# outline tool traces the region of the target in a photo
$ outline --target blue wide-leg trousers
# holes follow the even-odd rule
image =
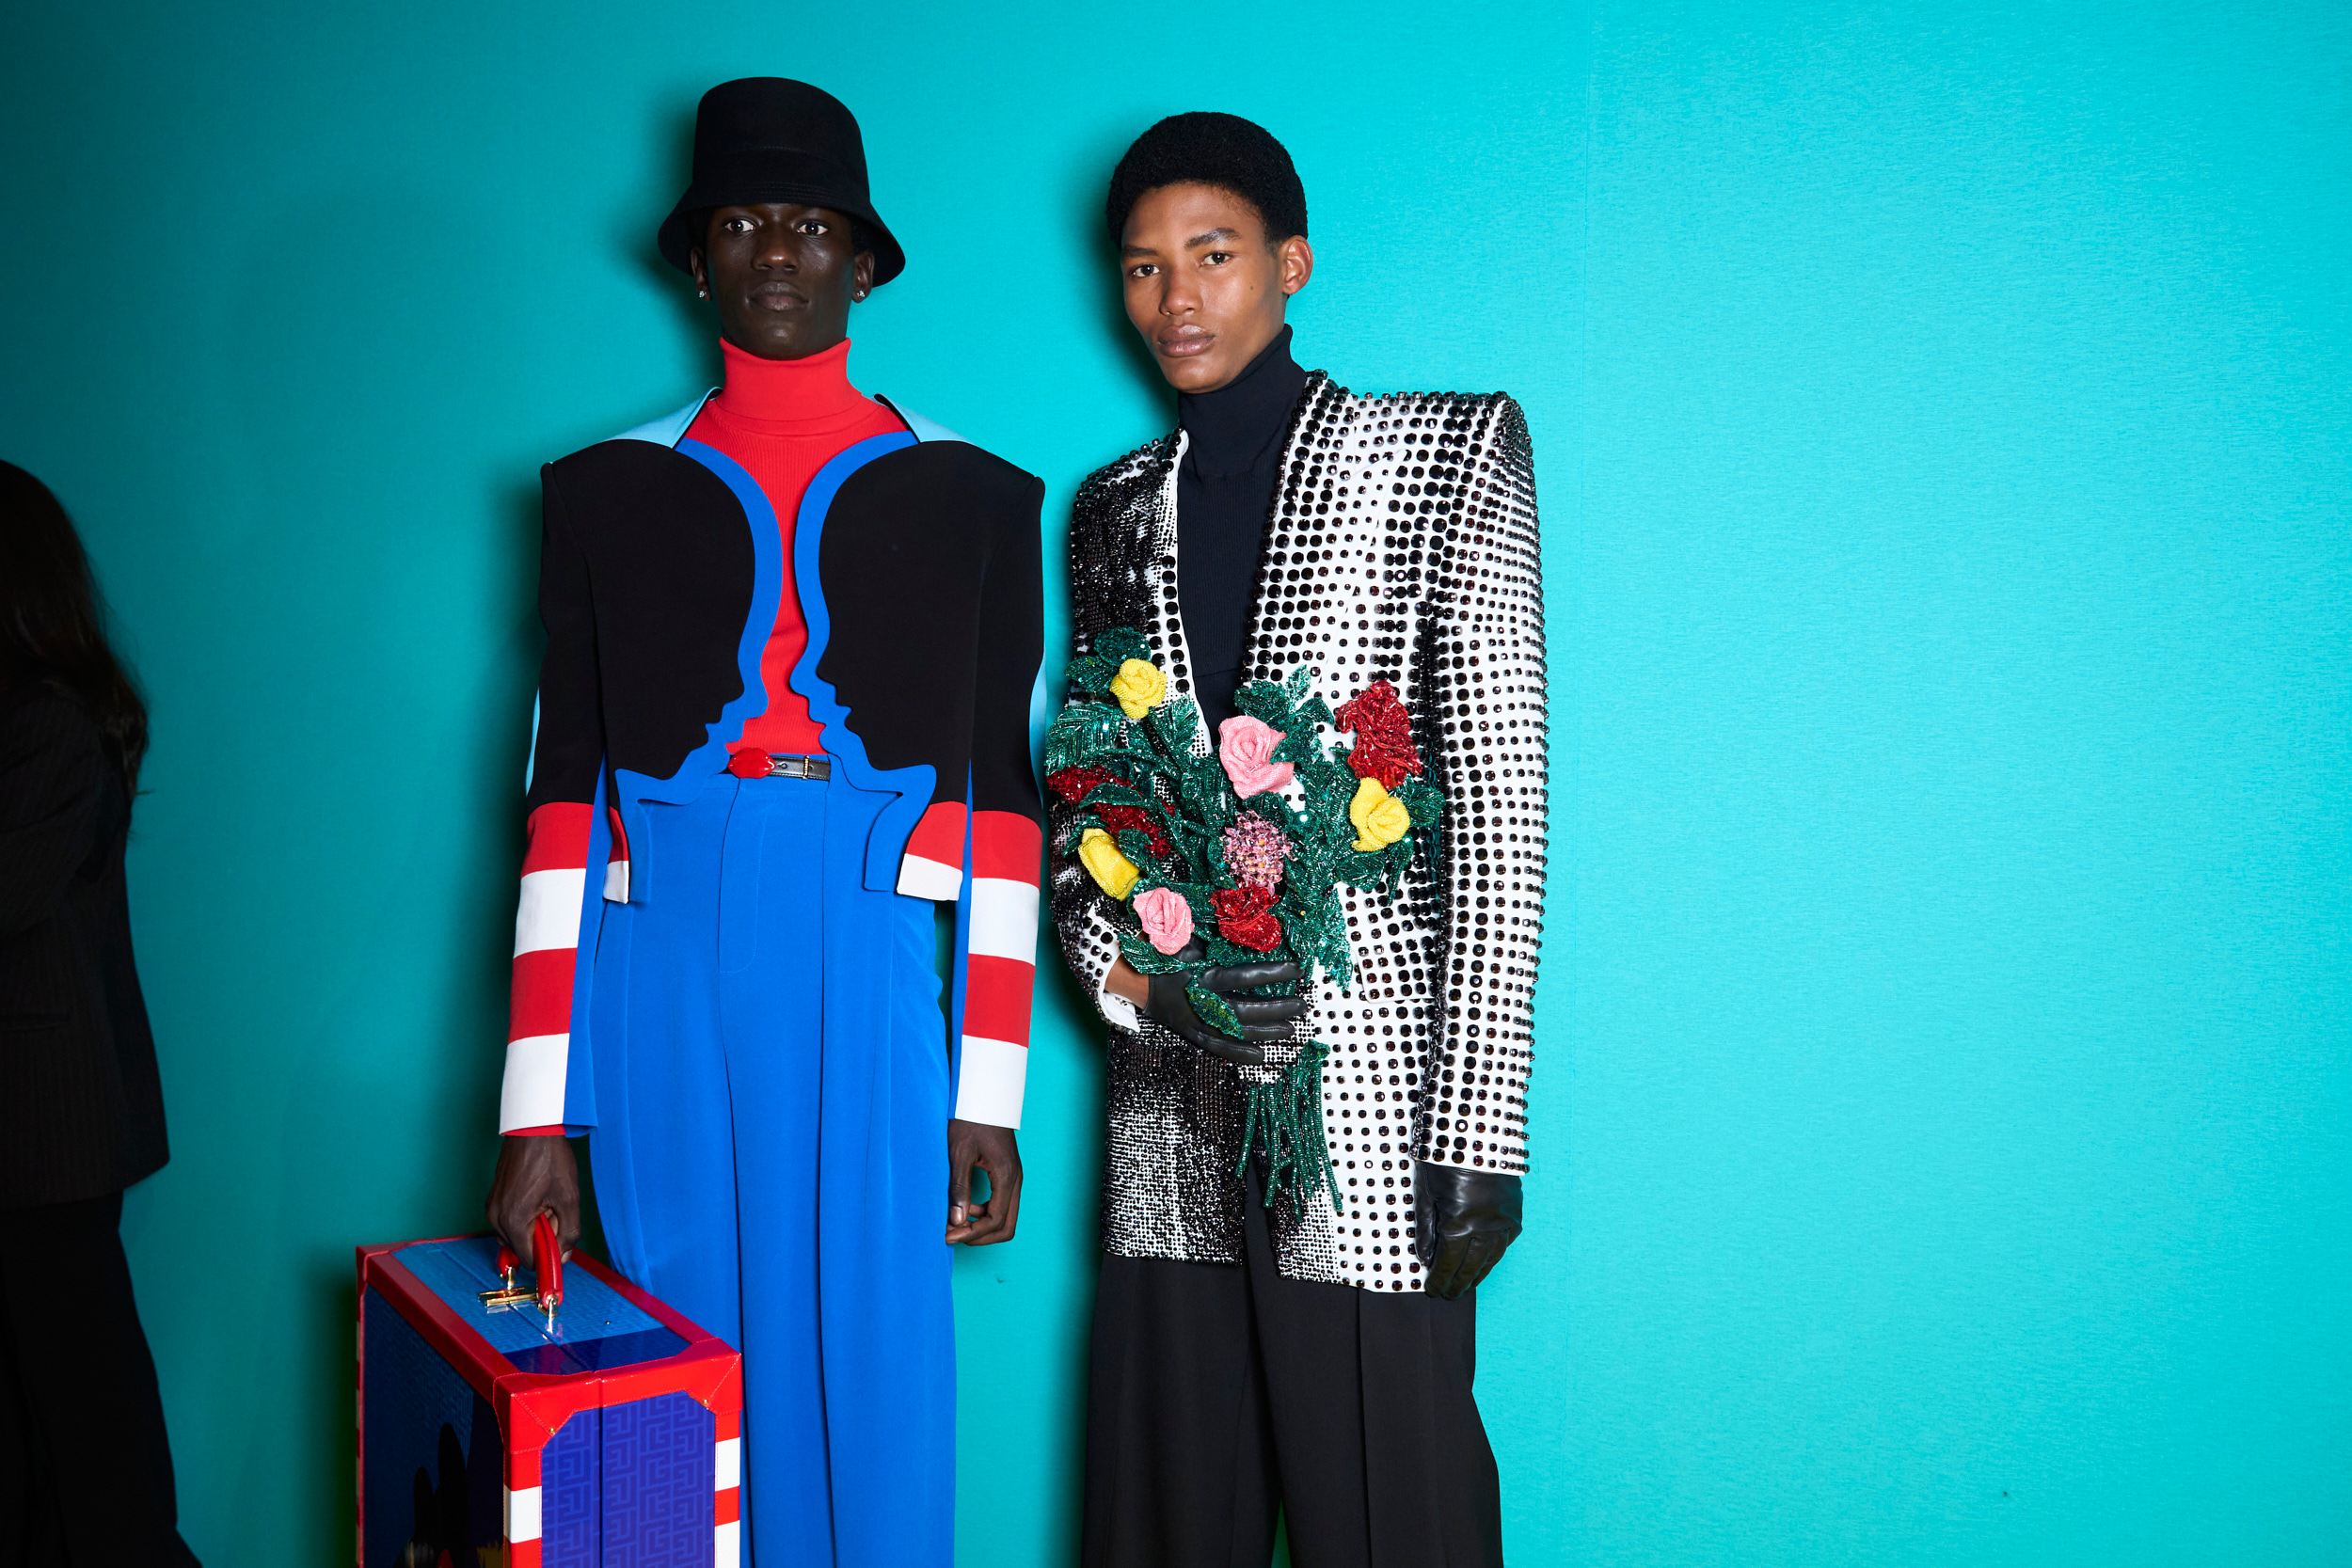
[[[743,1541],[753,1568],[942,1568],[952,1560],[954,1367],[946,1218],[949,1071],[930,903],[863,886],[866,845],[884,797],[834,782],[720,775],[686,805],[650,803],[634,903],[608,906],[595,962],[595,1055],[600,1121],[591,1137],[597,1211],[619,1269],[744,1354]]]

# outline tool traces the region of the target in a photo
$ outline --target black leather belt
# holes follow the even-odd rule
[[[829,781],[831,774],[831,760],[827,755],[771,754],[768,777],[780,777],[823,781]]]

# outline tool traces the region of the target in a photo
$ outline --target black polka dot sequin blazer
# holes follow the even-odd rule
[[[1343,1212],[1318,1192],[1304,1212],[1273,1214],[1279,1266],[1287,1275],[1394,1291],[1422,1289],[1411,1243],[1414,1161],[1514,1173],[1525,1169],[1531,1026],[1546,869],[1546,690],[1538,527],[1526,420],[1509,397],[1425,394],[1358,397],[1316,372],[1295,410],[1258,576],[1244,679],[1275,678],[1302,664],[1317,671],[1317,690],[1334,709],[1379,678],[1392,682],[1412,719],[1417,746],[1448,801],[1437,865],[1420,867],[1393,906],[1370,894],[1345,894],[1358,977],[1351,994],[1322,982],[1311,997],[1311,1034],[1327,1046],[1322,1109]],[[1265,1069],[1238,1069],[1193,1048],[1100,989],[1117,952],[1111,905],[1073,856],[1055,854],[1050,897],[1067,958],[1110,1026],[1104,1244],[1112,1254],[1238,1263],[1244,1243],[1238,1159],[1246,1081],[1288,1068],[1296,1048],[1273,1048]],[[1175,467],[1184,447],[1180,432],[1096,471],[1076,497],[1070,543],[1075,642],[1121,625],[1143,632],[1175,691],[1192,689],[1178,598]],[[1073,807],[1050,799],[1057,845]]]

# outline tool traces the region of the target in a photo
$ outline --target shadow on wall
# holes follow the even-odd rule
[[[712,342],[716,333],[709,305],[698,299],[690,277],[669,264],[655,243],[659,228],[686,187],[691,166],[697,96],[691,100],[682,95],[651,117],[645,138],[662,150],[652,165],[662,172],[662,183],[639,194],[642,199],[616,201],[604,239],[614,254],[630,258],[635,272],[666,304],[675,324],[679,341],[700,351]]]
[[[1110,176],[1130,144],[1148,126],[1140,124],[1104,132],[1089,145],[1087,158],[1072,161],[1072,177],[1060,202],[1068,230],[1078,237],[1080,252],[1100,261],[1089,273],[1095,281],[1089,292],[1089,309],[1108,341],[1117,343],[1122,359],[1156,402],[1164,403],[1171,396],[1157,366],[1126,314],[1114,239],[1105,225],[1105,200]],[[1118,454],[1105,452],[1100,461],[1108,461]],[[1057,568],[1050,561],[1047,567],[1049,578]]]
[[[428,183],[383,182],[359,200],[338,184],[295,194],[254,231],[235,264],[235,295],[216,329],[242,363],[203,404],[217,427],[218,484],[195,487],[190,523],[177,531],[206,624],[153,624],[159,726],[170,745],[168,788],[139,873],[145,889],[208,888],[204,917],[145,946],[168,1060],[233,1064],[199,1076],[183,1065],[168,1086],[176,1164],[151,1196],[161,1227],[189,1240],[149,1246],[159,1273],[217,1275],[213,1259],[184,1257],[209,1228],[272,1237],[260,1265],[224,1282],[203,1312],[160,1323],[194,1410],[289,1405],[299,1422],[231,1462],[240,1498],[271,1493],[288,1471],[302,1497],[302,1561],[348,1557],[353,1513],[352,1243],[476,1229],[492,1166],[521,828],[520,800],[540,643],[534,610],[540,529],[535,461],[502,435],[518,404],[517,328],[503,293],[478,286],[485,212]],[[307,230],[385,235],[371,270],[404,327],[351,344],[370,362],[363,375],[321,352],[321,324],[350,325],[349,279],[284,263],[284,236]],[[396,1149],[316,1133],[335,1122],[398,1132]],[[334,788],[286,786],[331,767]],[[277,1325],[267,1334],[221,1327],[236,1319]],[[174,898],[161,890],[148,903],[175,919]],[[344,901],[322,911],[322,888]]]

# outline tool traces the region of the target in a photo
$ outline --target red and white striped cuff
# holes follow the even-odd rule
[[[975,814],[971,836],[973,876],[956,1117],[986,1124],[1018,1128],[1024,1100],[1040,911],[1039,863],[1042,833],[1034,820],[1017,814],[987,811]]]
[[[500,1108],[500,1131],[563,1123],[576,959],[594,808],[584,802],[550,802],[532,811],[527,824],[528,846],[522,871],[515,932],[508,1048]]]
[[[908,840],[896,890],[899,895],[946,902],[961,897],[967,808],[959,801],[935,801],[927,808]]]

